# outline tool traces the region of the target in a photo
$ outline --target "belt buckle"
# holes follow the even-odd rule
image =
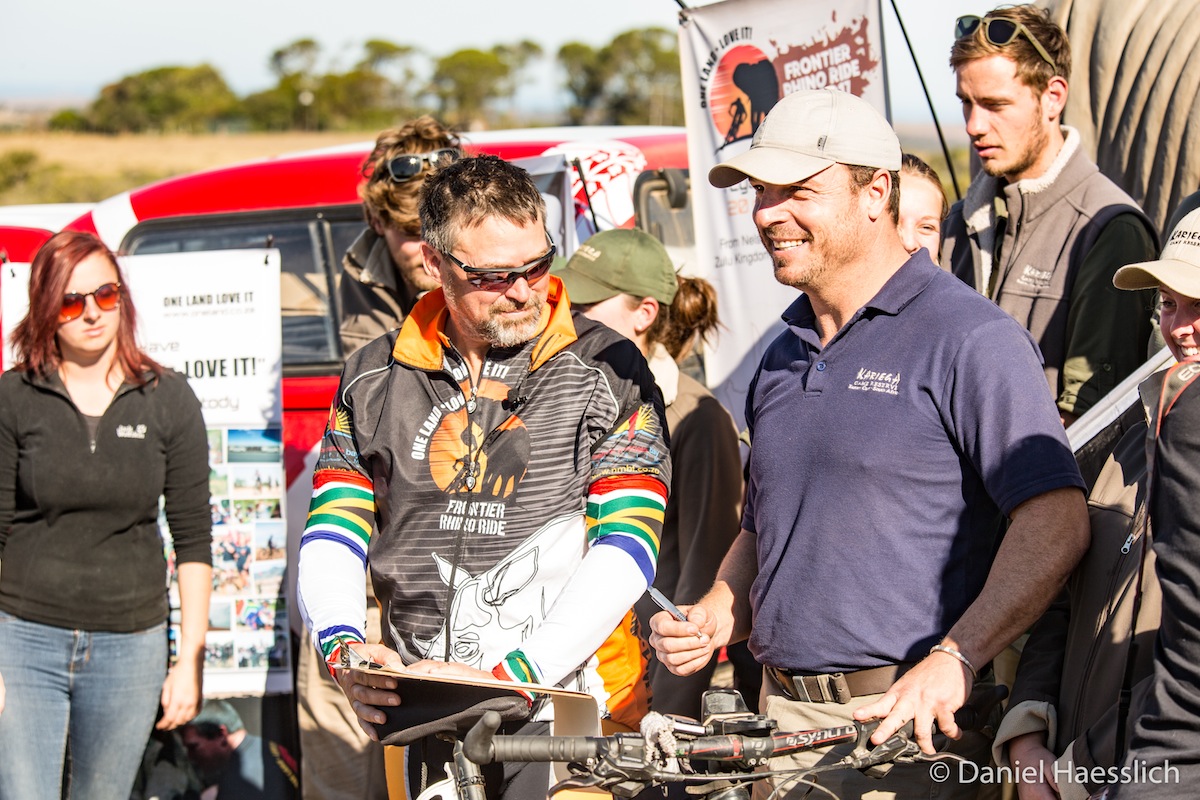
[[[796,675],[789,675],[785,674],[793,690],[795,700],[802,702],[824,702],[821,698],[814,699],[809,692],[804,680],[804,676]]]
[[[829,675],[793,675],[780,668],[772,668],[776,680],[793,701],[812,703],[826,703],[847,704],[852,698],[844,674],[839,672]]]
[[[821,674],[809,676],[790,676],[790,682],[795,691],[796,699],[803,702],[844,704],[849,703],[853,696],[848,687],[844,674],[839,672],[831,674]]]

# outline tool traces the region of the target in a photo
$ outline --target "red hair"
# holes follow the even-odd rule
[[[28,289],[29,307],[27,314],[13,330],[12,339],[17,362],[14,369],[48,377],[57,370],[61,362],[61,355],[56,338],[63,299],[75,267],[84,259],[96,253],[103,254],[115,268],[121,287],[120,317],[116,340],[116,359],[125,373],[125,380],[140,386],[146,382],[145,372],[150,371],[156,377],[162,374],[163,368],[139,349],[136,343],[136,310],[126,289],[122,272],[114,254],[93,234],[75,231],[63,231],[51,237],[37,252],[32,263]]]

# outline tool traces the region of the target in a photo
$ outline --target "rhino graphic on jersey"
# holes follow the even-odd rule
[[[471,575],[461,568],[453,569],[451,563],[436,553],[431,554],[443,583],[454,590],[448,617],[450,638],[449,660],[480,669],[489,670],[531,635],[539,626],[586,552],[586,531],[582,514],[570,514],[551,520],[490,569],[477,575]],[[446,628],[444,624],[437,634],[428,640],[413,636],[407,641],[392,627],[392,635],[406,664],[423,658],[442,659],[446,657]]]

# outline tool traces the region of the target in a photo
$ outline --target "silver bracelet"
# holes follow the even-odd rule
[[[940,652],[951,656],[959,661],[967,668],[971,675],[973,680],[978,680],[978,674],[975,668],[967,657],[958,650],[948,646],[939,644],[932,647],[929,653]]]

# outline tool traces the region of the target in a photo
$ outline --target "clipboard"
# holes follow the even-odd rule
[[[598,703],[592,695],[555,686],[494,679],[471,679],[462,677],[407,673],[377,664],[364,661],[347,668],[374,675],[385,675],[396,679],[401,700],[400,707],[378,707],[389,718],[385,724],[375,726],[386,745],[405,745],[432,733],[453,731],[461,738],[485,710],[497,710],[506,721],[528,719],[528,702],[520,692],[550,696],[554,714],[551,730],[552,735],[593,737],[602,735]],[[568,775],[564,765],[555,764],[555,774]],[[412,697],[414,702],[406,703],[405,696]]]

